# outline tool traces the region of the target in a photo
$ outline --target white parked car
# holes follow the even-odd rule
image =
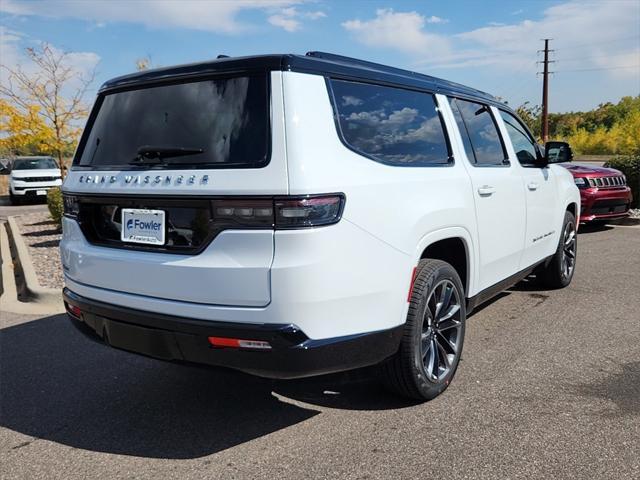
[[[486,93],[432,77],[336,55],[313,52],[305,56],[279,55],[232,58],[138,73],[108,81],[100,91],[63,188],[66,203],[61,246],[67,312],[77,327],[115,347],[161,359],[225,366],[266,377],[292,378],[378,365],[384,382],[400,394],[419,399],[432,399],[448,386],[457,368],[463,345],[466,317],[473,308],[533,272],[549,287],[566,287],[574,274],[580,197],[570,172],[547,161],[567,144],[548,144],[546,153],[511,109]]]
[[[61,186],[62,182],[62,178],[61,171],[57,163],[52,157],[46,156],[25,156],[15,158],[10,161],[7,171],[9,175],[9,188],[10,200],[12,204],[16,204],[22,200],[32,198],[45,198],[49,189]]]

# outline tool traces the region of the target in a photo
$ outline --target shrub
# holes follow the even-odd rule
[[[61,222],[64,210],[63,197],[60,188],[53,188],[48,191],[47,196],[47,203],[51,218],[58,226],[58,228],[61,228]]]
[[[604,166],[617,169],[623,172],[627,179],[627,183],[631,188],[633,193],[633,197],[632,207],[640,208],[640,147],[633,154],[629,155],[618,156],[607,162]]]

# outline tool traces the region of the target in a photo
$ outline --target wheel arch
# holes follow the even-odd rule
[[[429,233],[422,238],[417,247],[416,252],[414,265],[424,258],[432,258],[442,260],[452,265],[457,272],[461,279],[465,290],[465,296],[469,297],[475,294],[474,289],[476,282],[475,276],[477,273],[474,261],[477,257],[477,253],[470,233],[464,227],[451,227]]]

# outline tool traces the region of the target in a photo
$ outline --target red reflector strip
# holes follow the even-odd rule
[[[78,318],[82,317],[81,316],[81,311],[79,307],[65,303],[66,308],[68,313]]]
[[[408,302],[410,302],[413,288],[416,277],[417,269],[417,267],[414,267],[412,273],[411,280],[408,292],[407,301]]]
[[[208,340],[211,345],[215,347],[242,348],[264,350],[268,350],[272,348],[269,342],[256,340],[238,339],[222,337],[208,337]]]

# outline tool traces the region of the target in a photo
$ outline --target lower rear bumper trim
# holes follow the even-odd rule
[[[309,339],[297,326],[290,324],[245,324],[196,320],[142,311],[96,301],[80,296],[65,287],[63,294],[65,303],[79,308],[82,312],[79,317],[69,314],[71,321],[82,333],[116,348],[163,360],[189,362],[217,366],[222,366],[269,378],[297,378],[349,370],[379,363],[395,353],[399,347],[403,325],[386,330],[319,340]],[[272,348],[267,351],[254,351],[232,348],[212,348],[207,339],[212,336],[268,341]]]

